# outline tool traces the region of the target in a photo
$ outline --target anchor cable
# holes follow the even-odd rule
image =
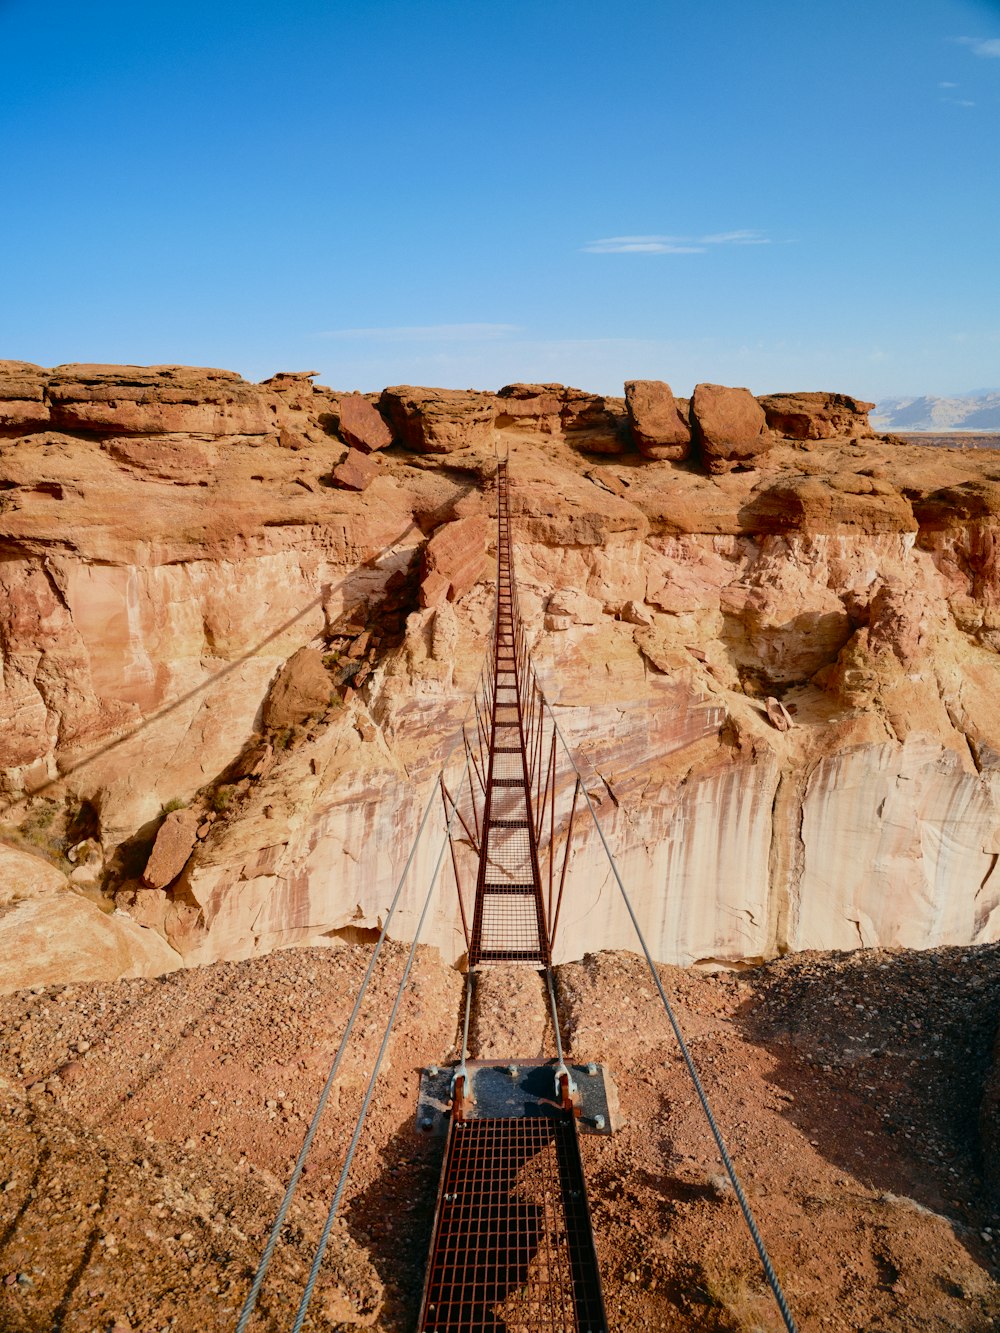
[[[762,1265],[768,1283],[789,1333],[797,1333],[797,1327],[724,1140],[674,1011],[666,993],[615,860],[600,823],[582,774],[559,726],[553,709],[540,685],[536,674],[536,684],[562,746],[578,778],[592,818],[628,912],[685,1064]]]
[[[322,1262],[343,1196],[354,1157],[365,1123],[375,1087],[414,961],[417,947],[450,838],[455,815],[454,809],[447,826],[413,938],[407,960],[360,1111],[339,1179],[315,1253],[314,1258],[292,1329],[292,1333],[300,1333],[305,1319]]]
[[[309,1125],[255,1274],[237,1323],[235,1333],[244,1333],[255,1308],[284,1223],[297,1188],[331,1091],[334,1084],[385,940],[437,796],[437,781],[432,788],[415,838],[389,907],[328,1075]],[[441,775],[445,772],[459,741],[457,736],[442,764]],[[471,704],[471,699],[458,735],[463,735]],[[477,694],[482,677],[482,671],[472,696]],[[468,767],[468,757],[460,781],[464,780]]]

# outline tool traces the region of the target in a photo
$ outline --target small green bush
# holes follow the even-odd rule
[[[218,813],[224,812],[231,807],[236,789],[231,785],[224,784],[215,789],[211,794],[210,801],[211,808]]]

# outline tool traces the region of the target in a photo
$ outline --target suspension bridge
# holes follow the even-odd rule
[[[236,1325],[236,1333],[250,1328],[261,1290],[377,962],[435,807],[443,812],[444,831],[409,953],[291,1329],[303,1328],[375,1091],[422,931],[445,864],[450,864],[466,946],[462,1034],[458,1060],[423,1070],[416,1113],[419,1130],[443,1138],[442,1164],[422,1296],[413,1326],[421,1333],[610,1333],[580,1147],[580,1134],[613,1132],[611,1074],[596,1062],[567,1063],[552,962],[567,882],[574,831],[584,816],[592,820],[750,1236],[786,1330],[796,1325],[574,756],[565,741],[531,658],[518,603],[511,530],[509,462],[501,459],[496,471],[497,549],[494,616],[489,648],[454,751],[446,760],[423,817]],[[543,978],[553,1048],[548,1058],[527,1058],[513,1051],[502,1062],[469,1059],[469,1030],[476,989],[486,969],[531,968]]]

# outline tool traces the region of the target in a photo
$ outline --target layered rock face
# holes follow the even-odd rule
[[[795,439],[829,439],[841,436],[872,437],[875,433],[869,423],[868,415],[876,405],[839,393],[808,392],[795,394],[777,394],[764,396],[759,400],[769,428],[782,436]]]
[[[689,406],[693,448],[688,459],[655,456],[687,415],[664,382],[632,382],[626,402],[547,385],[509,386],[497,396],[438,390],[388,389],[376,405],[314,385],[311,372],[284,373],[256,387],[227,372],[177,368],[39,367],[7,362],[0,371],[0,651],[4,678],[1,837],[56,860],[87,844],[99,848],[97,885],[168,951],[189,964],[379,927],[480,668],[492,614],[490,490],[495,448],[510,452],[515,559],[534,655],[657,958],[737,964],[792,949],[983,942],[1000,938],[1000,725],[994,704],[1000,680],[1000,467],[991,453],[920,449],[865,435],[852,408],[849,432],[825,437],[834,395],[797,395],[816,424],[800,439],[775,436],[747,391],[699,385]],[[594,829],[582,824],[573,845],[558,957],[635,944]],[[439,851],[429,834],[420,845],[392,932],[404,939],[415,929]],[[454,961],[465,950],[453,887],[444,880],[429,909],[423,937]],[[344,488],[350,450],[375,470],[362,485]]]
[[[629,448],[629,436],[624,400],[595,394],[557,384],[530,384],[516,383],[501,388],[497,394],[495,424],[499,428],[560,437],[584,452],[600,454],[622,454]]]

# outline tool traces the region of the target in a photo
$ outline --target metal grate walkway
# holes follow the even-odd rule
[[[468,1330],[489,1330],[493,1333],[561,1333],[566,1330],[596,1333],[606,1327],[576,1130],[571,1116],[536,1116],[451,1122],[440,1190],[438,1218],[430,1265],[422,1329],[430,1333],[464,1333]]]
[[[522,685],[523,652],[510,544],[509,485],[506,461],[498,468],[497,601],[493,649],[492,696],[489,729],[482,836],[469,957],[470,968],[492,963],[525,963],[544,968],[550,964],[549,934],[543,902],[531,795],[532,777]]]
[[[533,696],[526,704],[528,660],[520,625],[511,551],[507,464],[501,460],[498,470],[497,600],[488,717],[481,729],[483,805],[467,985],[466,1038],[474,974],[488,964],[528,964],[546,973],[560,1059],[545,1101],[489,1111],[475,1096],[464,1054],[453,1084],[450,1119],[419,1327],[422,1333],[606,1333],[607,1327],[581,1160],[572,1080],[564,1065],[550,969],[552,932],[542,891],[535,806],[546,808],[540,780],[544,749]],[[551,866],[548,911],[552,912]]]

